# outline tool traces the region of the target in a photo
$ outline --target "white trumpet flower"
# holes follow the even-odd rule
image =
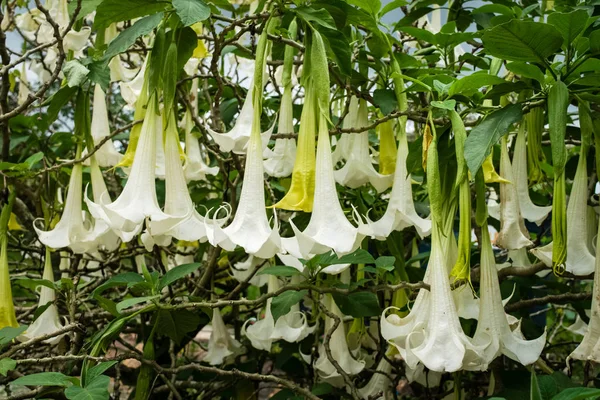
[[[310,254],[321,254],[333,250],[340,256],[351,253],[358,248],[364,236],[347,219],[340,204],[335,184],[328,128],[326,119],[321,115],[319,119],[319,127],[316,162],[316,168],[314,202],[311,218],[305,230],[301,232],[290,219],[290,223],[295,234],[293,240],[284,241],[286,249],[289,253],[297,248],[303,259],[308,259]]]
[[[294,139],[276,139],[273,150],[265,149],[264,155],[265,159],[264,163],[264,167],[267,174],[274,177],[286,177],[292,174],[296,156],[296,143]],[[278,123],[278,133],[283,134],[287,134],[294,133],[293,120],[293,113],[292,94],[291,87],[285,87],[282,97]]]
[[[335,144],[335,147],[332,153],[332,160],[334,165],[339,162],[348,160],[353,146],[353,141],[356,135],[352,134],[342,134]],[[342,127],[344,129],[348,129],[356,127],[356,124],[359,107],[358,97],[351,96],[347,114],[344,118]]]
[[[512,165],[519,205],[521,216],[529,221],[536,223],[538,226],[544,221],[551,210],[552,206],[541,207],[534,204],[531,200],[529,195],[528,182],[527,159],[527,148],[526,144],[524,124],[522,124],[518,132],[513,156]]]
[[[208,238],[206,232],[206,224],[222,224],[226,221],[213,219],[207,220],[197,212],[189,193],[179,153],[179,139],[174,114],[172,112],[165,133],[166,177],[165,181],[166,187],[166,193],[164,213],[152,217],[148,225],[148,231],[153,236],[162,236],[173,237],[180,240],[206,242]],[[174,224],[173,216],[183,217],[181,221]]]
[[[546,332],[534,340],[526,340],[520,331],[520,324],[512,331],[509,322],[509,317],[505,312],[500,290],[495,261],[488,230],[482,228],[481,253],[480,306],[477,329],[473,338],[474,343],[486,345],[483,356],[486,363],[491,363],[498,355],[503,354],[524,365],[532,364],[538,359],[546,342]]]
[[[496,239],[496,245],[504,249],[513,250],[531,246],[533,244],[529,239],[529,235],[524,225],[520,210],[519,199],[516,182],[508,153],[506,136],[503,136],[501,146],[500,171],[503,178],[511,183],[500,183],[500,217],[501,229]]]
[[[94,144],[97,144],[105,138],[110,135],[110,129],[105,95],[100,85],[96,84],[94,89],[93,108],[91,124],[91,132]],[[116,149],[111,139],[108,139],[94,154],[100,167],[112,167],[119,163],[123,156]],[[84,151],[84,156],[86,152]]]
[[[406,162],[409,152],[406,134],[401,134],[399,140],[393,186],[387,208],[382,218],[375,222],[366,217],[368,223],[359,225],[359,232],[365,235],[378,240],[385,240],[395,230],[400,231],[413,225],[421,238],[428,236],[431,230],[431,220],[422,218],[417,213],[414,206],[411,183],[411,178],[407,171]]]
[[[247,282],[254,286],[261,287],[267,285],[269,279],[269,275],[263,274],[258,274],[258,270],[266,268],[270,266],[269,261],[251,255],[244,261],[236,262],[231,268],[231,272],[234,278],[239,282]],[[247,279],[251,277],[249,281]]]
[[[86,45],[89,37],[91,33],[91,27],[82,27],[79,31],[71,30],[66,34],[63,43],[64,49],[67,51],[72,51],[80,54],[76,54],[77,58],[81,56],[81,51]]]
[[[588,236],[587,219],[588,181],[586,156],[582,153],[579,159],[577,168],[567,207],[567,250],[566,271],[570,272],[575,275],[588,275],[594,272],[595,258],[588,246],[589,240]],[[538,259],[548,266],[552,267],[552,261],[553,241],[545,246],[530,250]]]
[[[577,314],[575,322],[571,325],[565,328],[569,331],[575,334],[579,335],[584,336],[588,333],[589,325],[581,318],[579,314]],[[585,310],[586,314],[590,320],[591,322],[591,310]]]
[[[241,344],[231,336],[226,327],[222,318],[221,311],[217,308],[213,308],[213,317],[211,322],[212,330],[209,340],[207,352],[202,360],[212,365],[221,365],[229,357],[237,353],[241,348]]]
[[[393,181],[393,175],[382,175],[376,171],[371,160],[369,149],[368,130],[362,132],[353,134],[352,145],[345,165],[340,169],[334,172],[335,179],[340,184],[352,188],[357,188],[369,182],[370,182],[379,194],[391,186]],[[356,128],[363,128],[368,126],[368,115],[367,104],[365,100],[361,98],[355,125]]]
[[[125,81],[119,82],[120,93],[123,98],[130,108],[135,108],[136,102],[142,91],[144,86],[144,80],[148,57],[143,63],[141,68],[135,77],[129,81]]]
[[[88,236],[89,232],[84,225],[82,206],[82,165],[78,163],[73,166],[69,183],[67,196],[64,207],[63,213],[60,220],[51,231],[43,231],[36,226],[37,219],[33,225],[36,232],[41,243],[53,249],[68,247],[74,252],[80,254],[90,250],[90,244],[85,240]]]
[[[162,125],[158,122],[162,117],[157,112],[156,98],[151,98],[148,104],[148,109],[142,127],[129,177],[121,194],[114,202],[109,202],[105,195],[97,202],[93,202],[86,198],[86,202],[91,213],[97,219],[103,219],[119,236],[125,242],[129,242],[140,233],[146,218],[161,220],[165,227],[168,223],[174,226],[184,220],[189,215],[166,216],[159,207],[156,193],[155,180],[155,167],[157,148],[157,136],[162,137],[162,129],[157,129]]]
[[[27,72],[26,63],[24,61],[21,65],[21,68],[19,78],[19,84],[18,88],[17,101],[18,105],[23,105],[28,98],[30,94],[29,84],[27,76]]]
[[[343,315],[331,296],[327,294],[323,300],[324,307],[340,319],[338,326],[332,334],[329,343],[332,358],[337,362],[343,371],[349,375],[354,375],[360,373],[364,368],[366,362],[357,360],[353,357],[348,347],[344,325],[342,321]],[[314,365],[322,379],[326,380],[333,385],[338,386],[344,385],[341,375],[329,359],[326,353],[325,344],[319,344],[318,352],[319,356]],[[332,318],[325,316],[325,332],[328,333],[332,330],[336,321]]]
[[[475,346],[470,339],[462,330],[450,287],[447,262],[448,240],[443,241],[438,227],[434,223],[432,235],[432,248],[429,263],[424,281],[430,284],[430,291],[426,294],[422,294],[425,290],[421,289],[416,301],[408,316],[401,318],[393,314],[386,317],[387,309],[383,312],[381,324],[382,335],[388,342],[396,347],[409,367],[414,370],[420,362],[432,371],[445,372],[454,372],[462,369],[485,370],[488,366],[481,358],[481,354],[486,345]]]
[[[293,306],[288,314],[281,316],[275,322],[271,310],[272,298],[269,298],[266,303],[265,314],[264,318],[254,322],[251,326],[246,326],[253,320],[247,320],[242,329],[242,330],[251,342],[252,346],[257,349],[269,351],[273,341],[281,339],[291,343],[301,341],[314,331],[316,326],[309,327],[304,313],[300,312],[298,303]],[[273,275],[268,275],[268,292],[272,293],[280,289],[281,285],[277,277]]]
[[[234,219],[228,227],[221,229],[216,223],[208,234],[208,240],[214,246],[218,245],[229,251],[237,245],[243,248],[247,254],[253,255],[262,258],[270,258],[281,251],[281,241],[278,231],[278,224],[276,214],[274,213],[274,227],[271,228],[266,212],[264,190],[264,180],[262,150],[259,116],[261,112],[257,112],[254,119],[251,136],[248,143],[244,178],[240,198]]]
[[[60,321],[57,309],[55,303],[55,290],[45,286],[41,286],[38,307],[42,307],[48,305],[44,311],[26,330],[22,335],[18,337],[18,340],[24,342],[39,337],[54,333],[62,329],[63,325]],[[54,282],[54,278],[51,261],[50,252],[48,248],[46,250],[46,257],[42,279]],[[58,344],[65,334],[61,334],[45,340],[43,342],[53,345]]]
[[[222,152],[233,152],[237,154],[245,154],[250,140],[251,134],[254,128],[253,123],[255,116],[255,111],[252,103],[253,83],[252,81],[245,99],[234,126],[229,132],[221,133],[214,131],[205,123],[205,128]],[[273,124],[268,130],[260,134],[262,145],[262,149],[266,148],[275,125]]]

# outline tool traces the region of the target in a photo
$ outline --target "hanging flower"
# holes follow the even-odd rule
[[[276,139],[274,150],[265,149],[265,155],[264,168],[268,175],[275,177],[285,177],[290,175],[293,170],[296,158],[296,143],[294,139]],[[291,86],[285,88],[281,99],[281,104],[278,125],[278,133],[283,134],[287,134],[294,133],[293,117],[292,91]],[[314,148],[314,133],[313,135],[313,150]],[[314,150],[311,152],[314,154]]]
[[[142,65],[142,66],[135,76],[135,77],[131,79],[126,81],[123,79],[119,83],[120,93],[122,97],[130,108],[135,108],[137,112],[137,106],[136,106],[138,99],[144,92],[144,86],[147,63],[149,57],[147,57]],[[143,107],[146,104],[142,104]]]
[[[529,195],[527,163],[527,149],[525,135],[525,124],[522,123],[518,132],[514,151],[512,165],[519,205],[522,217],[539,225],[544,221],[551,210],[552,206],[541,207],[534,204],[531,200]]]
[[[148,104],[148,110],[141,129],[129,178],[120,196],[114,201],[109,203],[104,194],[99,203],[86,200],[89,210],[95,218],[104,220],[119,236],[125,242],[129,242],[141,232],[145,219],[156,220],[162,220],[165,226],[169,224],[175,225],[183,221],[188,215],[167,216],[161,210],[158,204],[155,183],[155,168],[157,149],[157,136],[162,137],[162,130],[159,122],[162,117],[158,114],[156,98],[151,98]]]
[[[213,315],[211,323],[212,327],[212,331],[209,339],[208,350],[202,361],[210,364],[211,365],[221,365],[229,357],[237,353],[241,348],[241,344],[230,335],[224,323],[220,310],[217,308],[213,308]]]
[[[55,303],[56,299],[54,290],[45,286],[41,286],[39,303],[37,308],[47,306],[43,313],[36,319],[18,339],[23,342],[42,336],[55,333],[63,328],[59,318],[58,312]],[[46,248],[46,256],[42,279],[52,282],[54,282],[54,276],[52,268],[50,249]],[[58,335],[44,341],[51,345],[57,345],[64,335]]]
[[[394,175],[394,181],[388,205],[386,211],[380,220],[373,222],[366,216],[367,223],[359,226],[359,232],[372,238],[379,240],[386,240],[392,231],[399,231],[411,226],[414,226],[420,237],[428,236],[431,230],[431,221],[420,217],[415,210],[412,193],[411,180],[410,176],[407,171],[406,162],[409,152],[406,134],[401,132],[399,139],[396,167]]]
[[[342,134],[335,144],[335,148],[332,154],[333,165],[335,165],[339,162],[345,161],[349,159],[353,145],[353,141],[356,136],[355,134]],[[351,95],[348,107],[348,112],[343,120],[342,129],[350,129],[356,127],[359,107],[359,102],[357,97]]]
[[[383,175],[377,172],[373,166],[369,151],[369,147],[368,130],[363,132],[352,134],[354,137],[348,158],[345,165],[340,170],[336,170],[334,174],[336,181],[342,185],[352,188],[357,188],[369,182],[370,182],[379,194],[384,191],[392,185],[393,179],[393,175]],[[363,128],[368,126],[368,115],[367,104],[365,100],[361,99],[359,105],[355,128]]]
[[[529,239],[529,235],[524,225],[523,219],[521,215],[518,195],[512,168],[509,157],[507,146],[507,139],[505,135],[502,139],[501,148],[500,168],[502,176],[511,183],[500,183],[500,217],[501,229],[496,239],[496,245],[505,249],[514,250],[530,246],[533,244]]]
[[[382,175],[389,175],[394,173],[396,166],[397,154],[396,141],[394,131],[394,120],[389,120],[377,126],[377,130],[379,135],[379,173]]]
[[[197,138],[193,135],[192,130],[194,125],[191,113],[188,109],[184,116],[185,146],[185,153],[186,157],[184,166],[183,168],[186,181],[206,180],[206,175],[217,175],[219,171],[219,166],[209,167],[204,158]],[[195,79],[193,86],[197,89],[197,82]]]
[[[10,191],[8,203],[3,207],[0,217],[0,329],[7,327],[18,327],[19,325],[17,321],[14,306],[10,278],[7,249],[8,243],[8,223],[14,201],[16,195],[14,191]]]
[[[588,275],[594,272],[595,256],[590,252],[587,223],[588,178],[587,171],[587,158],[584,150],[581,151],[567,207],[567,248],[566,271],[573,273],[575,275]],[[530,251],[534,255],[548,266],[552,266],[553,241],[545,246],[536,248]]]
[[[94,144],[97,144],[105,138],[110,135],[109,122],[105,95],[100,85],[96,84],[94,89],[93,110],[91,124],[91,132]],[[94,155],[100,167],[112,167],[118,164],[121,160],[123,156],[116,149],[111,139],[108,139],[94,154]],[[86,151],[82,154],[85,155]]]
[[[258,274],[259,271],[270,266],[270,261],[250,255],[245,259],[247,260],[237,262],[231,266],[231,272],[233,277],[239,282],[247,282],[253,286],[262,287],[268,284],[269,275],[263,274]]]
[[[546,333],[534,340],[526,340],[521,333],[519,325],[515,330],[511,330],[508,317],[504,310],[497,273],[495,261],[488,230],[485,225],[481,231],[481,268],[480,289],[481,295],[479,315],[477,328],[473,340],[477,344],[487,344],[483,357],[487,363],[491,363],[498,355],[503,354],[524,365],[529,365],[537,360],[546,342]]]
[[[27,76],[27,71],[26,64],[24,61],[21,65],[21,68],[19,76],[19,84],[18,88],[17,101],[18,105],[23,105],[28,98],[30,94],[29,84]]]
[[[327,294],[323,299],[323,303],[324,307],[336,316],[340,321],[335,330],[331,335],[329,344],[332,357],[348,375],[354,375],[359,373],[364,369],[365,363],[354,358],[350,352],[346,338],[345,330],[343,322],[343,315],[331,296]],[[341,375],[331,362],[326,354],[325,343],[320,343],[318,351],[319,356],[314,365],[322,379],[326,380],[333,385],[338,386],[344,385],[344,381],[341,379]],[[325,316],[325,331],[327,335],[332,330],[336,322],[335,319]]]

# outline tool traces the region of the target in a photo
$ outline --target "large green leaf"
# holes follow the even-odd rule
[[[184,277],[185,276],[190,274],[197,270],[203,263],[191,263],[177,266],[168,271],[165,275],[160,278],[158,286],[159,290]]]
[[[139,274],[132,272],[128,272],[116,275],[111,278],[103,284],[96,288],[92,294],[94,297],[100,294],[106,290],[113,287],[123,286],[127,286],[129,287],[133,285],[144,281],[144,278]]]
[[[42,372],[21,377],[11,382],[11,385],[16,386],[56,386],[67,387],[72,385],[77,382],[77,378],[71,377],[58,372]]]
[[[209,7],[204,1],[200,0],[173,0],[173,6],[175,9],[177,14],[181,20],[184,26],[188,26],[192,25],[197,22],[203,21],[209,17],[211,12]]]
[[[468,97],[476,93],[481,88],[485,86],[500,84],[505,82],[505,80],[499,77],[487,73],[487,72],[476,73],[464,77],[452,83],[448,91],[448,95],[451,97],[457,94],[463,95]]]
[[[157,329],[156,333],[167,336],[177,343],[180,343],[186,334],[194,330],[200,322],[200,317],[192,312],[187,310],[170,310],[162,309],[158,312]]]
[[[543,400],[538,382],[534,367],[531,370],[530,396],[530,400]]]
[[[533,79],[537,81],[542,84],[545,82],[544,74],[536,64],[531,64],[523,62],[511,62],[506,65],[506,67],[508,70],[522,77]]]
[[[271,312],[273,317],[275,321],[280,317],[290,312],[292,306],[297,304],[308,294],[308,290],[297,291],[293,291],[289,290],[282,293],[272,299],[271,308]]]
[[[137,21],[131,26],[123,31],[114,39],[110,43],[103,57],[105,61],[109,61],[114,56],[123,52],[133,45],[137,39],[141,36],[149,34],[159,24],[163,17],[163,13],[157,13],[143,18]]]
[[[81,85],[86,79],[90,71],[83,65],[77,60],[72,60],[65,63],[63,70],[67,83],[69,87],[77,87]]]
[[[569,45],[583,32],[587,25],[589,17],[588,12],[582,9],[578,9],[568,13],[555,12],[549,15],[547,19],[548,24],[552,25],[560,32],[564,39],[564,44]]]
[[[293,276],[300,275],[300,271],[295,268],[290,266],[285,266],[277,265],[275,266],[270,266],[260,270],[256,275],[272,275],[282,277],[289,277]]]
[[[99,29],[108,27],[111,23],[123,21],[161,12],[164,10],[169,3],[162,0],[104,0],[97,8],[94,24],[95,28]]]
[[[379,0],[347,0],[350,4],[354,5],[362,9],[370,14],[374,16],[376,16],[381,8],[381,1]]]
[[[25,331],[29,327],[26,325],[21,325],[18,327],[12,327],[8,326],[0,329],[0,346],[6,345]]]
[[[2,358],[4,359],[0,359],[0,374],[6,377],[8,372],[8,371],[12,370],[17,367],[15,366],[17,365],[16,361],[10,358]]]
[[[336,30],[337,28],[333,19],[327,10],[323,9],[315,9],[304,6],[301,6],[293,9],[299,17],[305,21],[310,24],[316,24],[331,30]]]
[[[360,318],[381,315],[382,311],[376,295],[371,292],[356,292],[348,295],[345,295],[334,293],[333,297],[340,310],[346,315],[350,315],[356,318]]]
[[[151,295],[153,296],[135,297],[126,299],[118,303],[117,302],[116,308],[117,312],[121,313],[124,310],[128,308],[138,304],[147,302],[157,298],[161,296],[157,295]]]
[[[65,396],[70,400],[108,400],[110,396],[108,389],[110,382],[110,377],[104,375],[100,375],[91,380],[89,384],[84,387],[74,386],[68,387],[65,391]]]
[[[585,400],[594,398],[594,399],[600,396],[600,389],[594,388],[588,388],[581,387],[577,388],[572,388],[566,389],[561,392],[557,395],[552,398],[552,400]]]
[[[528,21],[522,21],[514,19],[496,26],[485,32],[483,36],[483,42],[485,50],[490,54],[501,59],[513,61],[530,61],[543,63],[546,59],[560,49],[563,42],[563,38],[560,32],[553,26],[541,23]]]
[[[502,136],[506,133],[512,124],[522,119],[522,107],[518,104],[512,104],[490,114],[480,123],[472,129],[465,143],[465,148],[464,155],[469,169],[473,176],[477,173],[483,162],[489,153],[492,146],[497,143]]]

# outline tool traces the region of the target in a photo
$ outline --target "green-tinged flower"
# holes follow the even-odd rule
[[[13,189],[10,193],[8,203],[2,209],[0,216],[0,329],[7,327],[18,327],[14,306],[11,287],[7,250],[8,242],[8,223],[16,195]]]
[[[377,130],[379,135],[379,140],[380,144],[379,151],[379,173],[384,175],[394,174],[397,156],[397,149],[394,131],[394,120],[389,120],[377,126]]]
[[[525,117],[525,123],[527,134],[527,167],[529,180],[534,183],[541,181],[545,178],[541,167],[541,163],[545,162],[545,156],[542,149],[542,136],[544,129],[544,109],[541,107],[533,107]]]

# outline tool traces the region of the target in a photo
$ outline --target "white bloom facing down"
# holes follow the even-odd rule
[[[266,173],[274,177],[287,177],[292,173],[296,157],[296,144],[295,139],[276,139],[274,149],[265,149],[264,156],[265,157],[264,166]],[[294,133],[293,120],[293,113],[292,92],[291,87],[286,87],[282,95],[278,124],[278,133],[283,134],[289,134]]]
[[[382,175],[376,171],[371,160],[369,149],[368,131],[364,131],[359,133],[353,133],[354,138],[351,141],[351,145],[346,164],[340,169],[335,171],[334,175],[337,182],[351,188],[357,188],[365,184],[370,182],[379,193],[384,191],[392,185],[393,179],[393,175]],[[361,98],[354,128],[363,128],[368,126],[368,115],[367,104],[365,100]]]
[[[44,311],[27,329],[22,335],[18,337],[18,340],[24,342],[39,337],[55,333],[63,328],[59,317],[57,308],[55,304],[56,299],[54,289],[45,286],[41,286],[40,294],[40,298],[38,303],[38,307],[42,307],[48,305]],[[54,278],[50,256],[50,251],[46,248],[46,257],[43,274],[42,278],[47,281],[54,282]],[[62,338],[65,335],[62,334],[43,341],[51,345],[56,345]]]
[[[524,124],[521,124],[517,137],[513,156],[512,165],[513,173],[515,181],[521,216],[526,219],[539,225],[544,221],[551,210],[552,206],[541,207],[534,204],[531,200],[529,195],[528,182],[527,159],[527,150],[525,136]]]
[[[512,166],[509,158],[506,139],[504,135],[501,145],[500,172],[503,178],[511,183],[500,183],[500,217],[501,229],[496,239],[496,245],[504,249],[513,250],[531,246],[533,244],[529,239],[529,235],[524,225],[520,210],[519,199],[517,188]]]
[[[227,358],[237,353],[241,348],[241,344],[230,335],[225,325],[220,310],[217,308],[213,308],[213,317],[211,322],[212,330],[208,345],[208,350],[202,361],[210,364],[211,365],[220,365],[224,363]]]
[[[330,295],[325,295],[323,301],[324,307],[340,319],[340,322],[335,330],[331,335],[329,343],[332,357],[348,375],[354,375],[359,373],[363,370],[365,365],[364,361],[359,361],[354,358],[349,350],[344,326],[342,321],[343,315]],[[326,353],[325,345],[321,343],[318,352],[319,356],[314,365],[322,379],[326,380],[333,385],[340,386],[345,383],[341,379],[341,375],[329,359]],[[336,321],[332,318],[325,316],[325,332],[329,333],[334,326]]]
[[[411,178],[407,171],[406,162],[408,155],[408,146],[406,134],[400,134],[399,143],[397,153],[397,160],[394,175],[394,181],[389,202],[385,213],[379,221],[374,222],[367,218],[367,223],[359,225],[359,232],[372,238],[379,240],[385,240],[393,230],[401,230],[413,225],[421,238],[429,235],[431,230],[431,220],[422,218],[417,213],[414,206],[411,183]]]
[[[293,240],[284,241],[287,252],[297,249],[303,259],[308,259],[309,254],[321,254],[333,250],[339,255],[349,254],[356,250],[364,237],[348,220],[340,204],[335,184],[328,130],[326,120],[322,115],[319,119],[319,132],[317,148],[315,186],[313,211],[308,225],[302,233],[290,219],[290,223],[295,234]]]
[[[185,148],[186,160],[183,168],[185,177],[188,182],[191,181],[206,180],[206,175],[217,175],[219,171],[219,166],[211,167],[208,166],[203,156],[198,139],[192,134],[193,122],[189,109],[184,115],[185,131]]]
[[[476,344],[487,344],[484,353],[485,363],[491,363],[498,355],[503,354],[524,365],[532,364],[537,360],[546,342],[546,333],[534,340],[526,340],[520,332],[520,325],[513,331],[509,324],[509,317],[505,312],[500,290],[493,250],[491,244],[488,229],[482,229],[481,252],[480,306],[477,329],[473,339]]]
[[[351,150],[353,146],[353,141],[356,135],[352,134],[342,134],[335,144],[335,147],[332,153],[332,160],[334,165],[341,161],[345,161],[349,159]],[[358,98],[354,96],[351,96],[347,114],[344,118],[342,127],[345,129],[355,128],[356,124],[359,106]]]
[[[595,256],[590,252],[589,243],[587,221],[588,181],[586,159],[585,155],[580,155],[576,172],[567,207],[567,250],[566,271],[570,272],[575,275],[588,275],[594,272],[595,264]],[[541,261],[548,266],[552,266],[552,261],[553,241],[545,246],[532,249],[531,253],[535,255]]]

